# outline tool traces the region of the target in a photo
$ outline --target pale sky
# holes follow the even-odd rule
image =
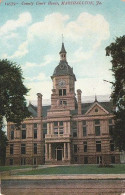
[[[125,35],[125,1],[119,0],[100,0],[100,4],[96,5],[97,1],[88,1],[88,5],[85,4],[86,1],[80,1],[76,0],[75,2],[82,2],[82,5],[62,5],[62,2],[69,2],[73,3],[75,1],[63,1],[59,0],[55,1],[43,0],[36,0],[28,1],[14,0],[15,5],[10,4],[12,0],[3,0],[0,6],[0,59],[8,59],[21,65],[23,71],[24,83],[30,90],[27,100],[35,100],[38,92],[43,94],[43,99],[50,99],[52,86],[51,76],[53,73],[54,69],[58,64],[60,59],[59,56],[59,52],[61,48],[62,38],[62,33],[64,36],[64,42],[67,53],[67,60],[69,64],[73,69],[77,79],[76,85],[76,89],[80,88],[82,91],[82,95],[86,96],[111,94],[111,84],[104,82],[103,79],[110,81],[113,80],[111,69],[110,57],[106,57],[105,52],[105,48],[112,42],[116,39],[114,38]],[[93,2],[93,4],[89,3]]]

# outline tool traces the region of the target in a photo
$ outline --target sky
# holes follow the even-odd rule
[[[63,33],[65,47],[67,54],[67,58],[68,64],[72,67],[77,79],[76,84],[76,89],[82,89],[82,96],[104,95],[111,94],[112,88],[111,84],[102,80],[114,81],[111,70],[111,57],[106,56],[105,48],[113,42],[114,42],[116,37],[123,36],[125,33],[125,0],[117,0],[83,1],[77,0],[73,1],[53,0],[52,1],[46,0],[12,0],[0,0],[0,59],[7,59],[20,65],[23,72],[24,83],[30,90],[26,98],[32,102],[37,99],[36,95],[38,92],[43,94],[43,99],[50,99],[51,97],[52,82],[51,77],[55,68],[59,63],[60,59],[59,54],[62,42],[62,35]]]

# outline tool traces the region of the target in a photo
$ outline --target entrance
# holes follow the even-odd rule
[[[60,146],[59,145],[56,149],[56,157],[57,161],[62,161],[63,155],[63,148]]]
[[[57,161],[62,160],[62,150],[57,150]]]

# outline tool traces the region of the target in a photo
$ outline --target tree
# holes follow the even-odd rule
[[[6,142],[6,138],[5,134],[2,129],[3,125],[3,117],[5,117],[8,123],[9,122],[14,122],[16,125],[18,127],[23,119],[29,116],[30,116],[30,114],[26,105],[26,102],[25,95],[27,95],[28,89],[24,86],[23,81],[22,72],[20,66],[15,63],[11,62],[7,60],[0,60],[0,143],[1,141],[0,148],[0,152],[4,152],[5,154],[4,147],[4,143]],[[2,158],[1,155],[1,153],[0,154],[0,158]]]
[[[115,117],[114,116],[115,123],[112,136],[115,144],[117,148],[119,148],[120,151],[123,150],[125,151],[125,36],[121,36],[123,37],[116,38],[115,42],[110,44],[106,49],[106,55],[112,57],[111,64],[112,62],[112,70],[114,77],[115,80],[113,84],[113,91],[111,97],[113,101],[113,104],[115,107],[116,108],[114,113]]]

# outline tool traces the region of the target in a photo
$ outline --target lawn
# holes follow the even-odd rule
[[[13,170],[18,169],[30,168],[32,166],[0,166],[0,172]]]
[[[114,165],[114,167],[110,168],[100,168],[96,165],[82,165],[74,166],[76,165],[72,166],[63,166],[51,167],[39,169],[37,171],[37,169],[35,170],[22,172],[17,175],[44,175],[61,174],[125,174],[125,164],[121,164],[123,165]]]

